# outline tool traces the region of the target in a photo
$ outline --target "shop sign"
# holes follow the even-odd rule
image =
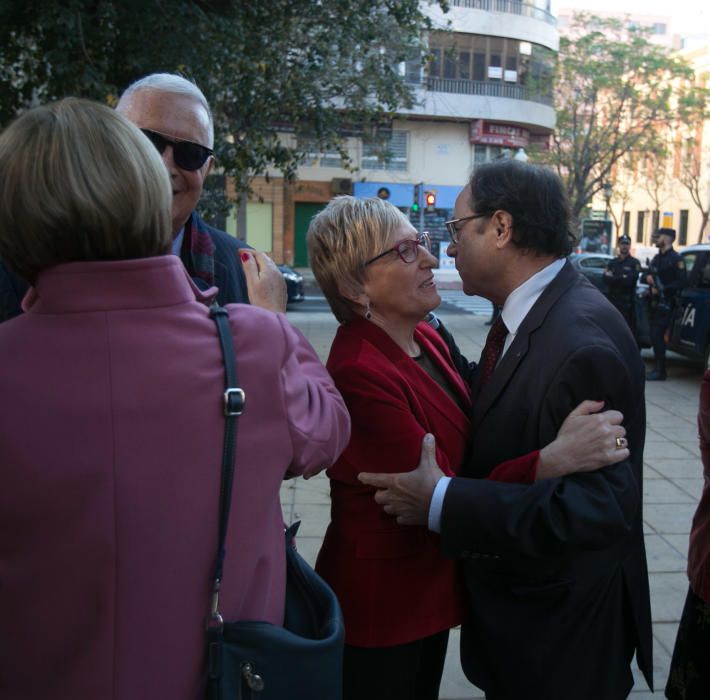
[[[530,134],[529,130],[516,126],[486,122],[483,120],[477,120],[471,123],[470,130],[470,142],[475,144],[494,145],[515,148],[523,148],[529,145],[530,139]]]

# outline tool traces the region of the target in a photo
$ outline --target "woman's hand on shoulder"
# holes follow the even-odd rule
[[[241,249],[239,253],[246,279],[249,298],[251,304],[273,312],[285,312],[287,305],[287,294],[286,285],[283,276],[271,258],[261,251]]]
[[[560,477],[573,473],[592,471],[627,459],[630,454],[625,436],[626,431],[622,424],[623,414],[615,410],[601,411],[604,401],[583,401],[567,417],[560,428],[556,439],[540,451],[536,480]]]

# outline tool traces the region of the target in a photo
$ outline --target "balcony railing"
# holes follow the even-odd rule
[[[549,12],[530,3],[524,2],[520,0],[450,0],[450,5],[454,6],[520,15],[543,21],[556,26],[556,18]]]
[[[526,86],[514,84],[507,84],[502,82],[478,81],[462,79],[451,79],[435,77],[427,77],[426,82],[426,89],[431,91],[458,94],[475,95],[506,98],[536,102],[552,107],[553,101],[552,96],[535,91]]]

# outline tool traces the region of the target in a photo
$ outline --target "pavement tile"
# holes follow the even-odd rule
[[[702,468],[696,458],[679,459],[657,458],[646,450],[644,454],[644,459],[645,463],[665,476],[672,478],[697,478],[700,473]]]
[[[315,566],[316,558],[322,544],[323,537],[319,536],[315,537],[311,536],[302,536],[299,528],[299,533],[296,538],[296,546],[298,551],[301,555],[311,566]]]
[[[698,441],[697,429],[692,421],[684,424],[676,422],[672,424],[670,423],[655,426],[655,430],[665,438],[670,441],[683,445],[690,450],[694,448]]]
[[[666,652],[670,657],[672,655],[677,633],[678,623],[675,622],[671,623],[654,623],[653,628],[654,644],[659,644]]]
[[[680,534],[689,533],[693,514],[694,514],[696,507],[694,503],[676,503],[671,506],[664,504],[650,503],[652,504],[644,504],[643,519],[657,534]]]
[[[655,573],[649,577],[651,597],[652,617],[654,622],[673,623],[678,624],[688,589],[688,581],[686,573]]]
[[[645,454],[652,453],[654,459],[664,459],[668,458],[673,459],[695,459],[696,455],[689,446],[670,442],[661,435],[658,443],[654,442],[653,447],[649,449],[648,440],[646,447]]]
[[[485,693],[470,683],[466,678],[461,667],[459,650],[460,636],[460,631],[457,627],[450,632],[443,678],[439,695],[442,700],[470,700],[474,698],[483,698]]]
[[[646,443],[653,442],[666,442],[667,439],[648,425],[648,413],[647,416],[647,428],[645,438]]]
[[[697,503],[700,499],[705,483],[703,478],[693,478],[689,479],[679,478],[673,478],[672,481],[677,487],[687,493],[694,503]]]
[[[330,483],[324,472],[307,480],[300,478],[296,479],[295,487],[296,499],[299,504],[310,505],[325,505],[330,507]]]
[[[661,478],[662,479],[648,479],[643,481],[643,502],[647,504],[672,503],[696,503],[695,499],[682,489],[673,481]]]
[[[686,559],[689,545],[689,533],[687,534],[663,534],[662,538],[667,542]]]
[[[330,521],[330,506],[317,504],[304,504],[296,501],[293,512],[292,521],[301,520],[301,525],[299,531],[299,536],[308,537],[323,537],[328,524]]]
[[[665,479],[665,476],[659,471],[651,467],[644,461],[643,470],[643,478],[644,482],[648,480],[657,479]]]
[[[680,552],[659,535],[645,535],[645,541],[648,567],[649,573],[678,572],[686,572],[686,556]]]

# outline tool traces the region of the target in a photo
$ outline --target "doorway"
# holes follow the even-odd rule
[[[294,267],[308,267],[309,265],[306,241],[306,236],[309,225],[313,217],[325,207],[327,203],[309,203],[295,202],[294,229]]]

